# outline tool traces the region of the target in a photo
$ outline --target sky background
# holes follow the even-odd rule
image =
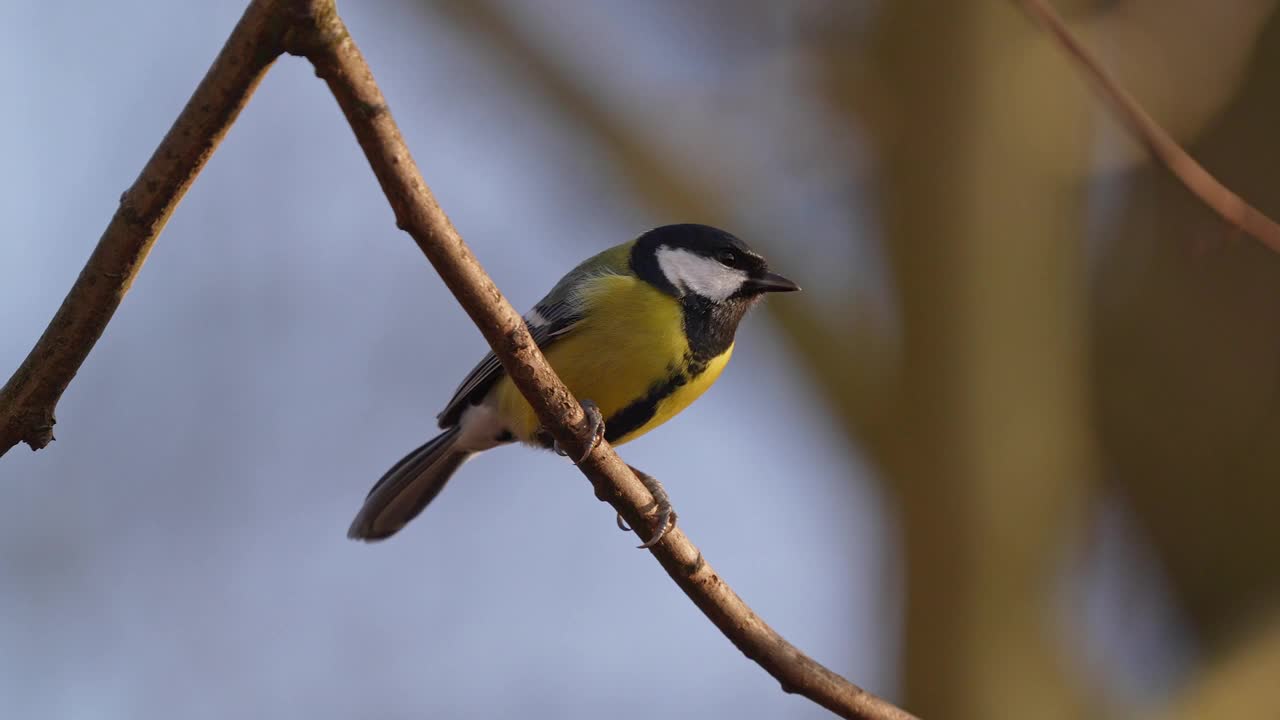
[[[345,540],[345,529],[374,479],[434,431],[434,414],[486,347],[412,242],[401,233],[336,105],[302,60],[285,57],[274,68],[170,222],[112,323],[59,405],[56,443],[39,454],[19,446],[0,461],[0,717],[65,718],[375,717],[492,716],[559,717],[826,717],[815,705],[785,693],[705,621],[561,457],[512,447],[474,460],[416,523],[387,543],[366,546]],[[880,496],[764,316],[745,321],[734,361],[717,387],[676,421],[624,448],[624,458],[666,482],[685,529],[725,578],[775,628],[830,668],[878,692],[894,694],[898,603],[892,531]],[[0,251],[0,368],[16,368],[59,304],[126,189],[201,77],[244,8],[241,2],[0,3],[0,64],[8,68],[10,108],[0,115],[0,213],[10,221]],[[656,217],[633,203],[596,153],[506,71],[419,4],[384,1],[342,7],[437,198],[504,292],[519,307],[531,306],[577,260],[658,224],[699,218]],[[860,213],[823,196],[824,169],[812,161],[822,121],[775,99],[804,95],[779,53],[812,11],[783,12],[768,35],[704,49],[677,12],[596,2],[565,24],[571,2],[513,4],[515,16],[610,80],[616,108],[687,156],[688,172],[737,172],[729,197],[764,181],[751,168],[789,166],[772,202],[837,235]],[[804,233],[770,240],[788,251],[773,264],[808,287],[849,283],[850,250]],[[782,125],[810,129],[751,153],[712,152],[716,144],[770,133]]]

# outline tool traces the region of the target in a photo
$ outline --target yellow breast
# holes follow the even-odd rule
[[[690,367],[689,347],[684,333],[682,312],[678,301],[635,277],[610,274],[593,280],[583,293],[588,318],[548,348],[545,356],[578,400],[591,400],[598,405],[606,421],[607,436],[614,445],[631,441],[670,419],[694,401],[714,383],[729,360],[733,347],[702,365]],[[492,390],[501,415],[509,421],[513,433],[523,442],[532,442],[540,424],[529,405],[505,375]]]

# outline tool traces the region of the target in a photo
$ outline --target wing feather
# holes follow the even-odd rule
[[[562,337],[572,332],[586,312],[583,289],[599,277],[629,273],[631,250],[635,241],[630,241],[603,251],[584,261],[563,277],[552,289],[525,317],[525,322],[538,346],[544,351]],[[446,428],[457,424],[464,409],[470,405],[480,401],[503,375],[504,370],[499,360],[490,351],[465,378],[438,417],[440,427]]]
[[[557,339],[572,331],[582,318],[580,305],[575,298],[565,298],[559,301],[549,302],[545,299],[524,316],[526,325],[539,348],[545,350]],[[503,375],[504,369],[496,356],[490,350],[463,380],[441,413],[437,416],[440,427],[444,428],[454,426],[467,405],[479,401]]]

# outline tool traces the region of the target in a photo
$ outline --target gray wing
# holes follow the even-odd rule
[[[524,316],[526,325],[539,348],[545,350],[558,338],[571,331],[582,318],[580,305],[565,297],[557,301],[550,299],[558,295],[555,291]],[[502,376],[505,370],[496,356],[490,351],[462,382],[442,412],[437,416],[440,427],[447,428],[457,424],[464,409],[469,405],[479,401]]]

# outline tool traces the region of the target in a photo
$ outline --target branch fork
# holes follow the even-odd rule
[[[41,339],[0,393],[0,455],[21,440],[38,450],[52,441],[53,408],[111,318],[166,221],[276,58],[285,53],[306,57],[336,98],[393,210],[397,226],[411,236],[486,339],[512,379],[560,446],[582,460],[578,465],[600,498],[610,503],[643,539],[659,529],[659,503],[637,474],[656,485],[656,480],[627,466],[604,439],[596,444],[586,415],[539,351],[523,320],[490,279],[442,211],[421,176],[369,68],[339,16],[333,0],[254,0],[173,126],[129,190],[90,259]],[[800,694],[844,717],[865,720],[910,720],[913,716],[838,676],[791,645],[757,616],[715,572],[678,526],[670,528],[649,550],[680,588],[739,649],[777,679],[785,692]]]

